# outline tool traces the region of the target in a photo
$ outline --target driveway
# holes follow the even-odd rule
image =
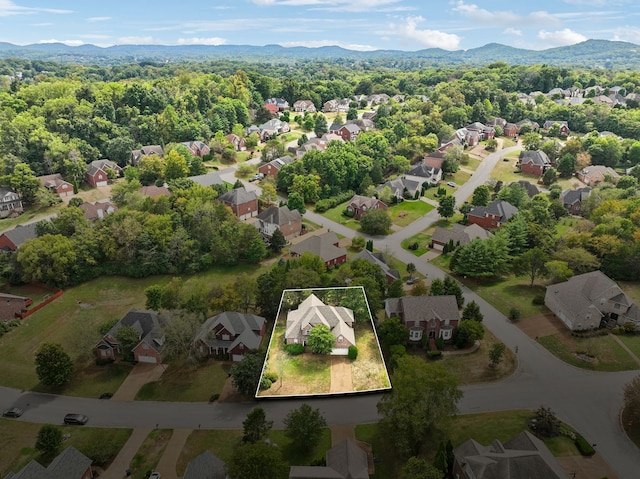
[[[154,364],[138,363],[132,370],[111,399],[118,401],[133,401],[138,392],[143,385],[148,383],[158,381],[164,372],[166,367],[164,365]]]

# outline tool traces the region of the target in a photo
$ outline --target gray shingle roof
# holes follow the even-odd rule
[[[164,335],[162,328],[163,322],[162,318],[154,311],[140,310],[132,309],[110,329],[105,336],[116,338],[117,332],[121,327],[126,326],[133,328],[140,334],[140,340],[144,341],[158,351],[161,351]]]
[[[443,296],[407,296],[399,298],[390,298],[385,301],[385,305],[389,305],[388,309],[397,308],[397,313],[403,313],[403,319],[405,322],[410,321],[427,321],[431,319],[448,320],[454,321],[460,319],[460,313],[457,306],[456,297],[453,295],[445,295]]]
[[[224,182],[218,173],[208,173],[206,174],[187,177],[191,180],[198,184],[203,186],[224,185]]]
[[[57,456],[47,468],[47,476],[52,479],[70,479],[81,478],[84,473],[92,465],[92,460],[87,457],[75,448],[72,446],[68,446],[62,453]]]
[[[226,479],[226,466],[224,462],[212,453],[209,451],[205,451],[188,463],[183,479]]]
[[[259,199],[255,191],[248,191],[243,187],[233,189],[220,196],[218,200],[234,205],[240,205]]]
[[[384,257],[380,254],[375,254],[366,249],[364,249],[353,258],[354,261],[360,259],[364,260],[379,267],[383,272],[386,275],[395,279],[400,279],[400,273],[396,270],[389,267],[384,260]]]
[[[367,454],[354,442],[348,439],[345,439],[332,448],[327,453],[327,465],[342,474],[342,477],[350,479],[369,479],[368,470]]]
[[[264,317],[236,312],[223,312],[221,314],[208,318],[202,325],[194,340],[201,341],[211,347],[215,347],[218,341],[215,337],[208,337],[212,330],[219,324],[223,326],[235,338],[225,343],[225,347],[232,349],[237,344],[242,343],[250,349],[257,349],[263,337],[253,331],[260,331],[266,321]]]
[[[30,223],[32,224],[19,225],[14,228],[3,233],[10,241],[18,247],[26,241],[37,237],[36,232],[36,223]]]
[[[488,239],[492,234],[476,224],[465,226],[457,223],[449,230],[441,227],[437,227],[432,235],[432,241],[443,244],[449,243],[449,241],[453,241],[454,245],[464,245],[469,243],[474,239],[478,238],[483,240]]]
[[[485,207],[481,206],[474,207],[468,214],[468,216],[484,217],[488,215],[491,215],[499,217],[502,223],[506,222],[513,216],[518,213],[518,208],[503,200],[494,200]]]
[[[321,235],[312,236],[290,248],[290,252],[296,254],[301,255],[305,252],[308,251],[319,256],[326,262],[338,258],[347,254],[346,249],[335,245],[340,242],[339,241],[336,234],[332,232],[328,232]]]
[[[302,217],[297,209],[290,210],[287,205],[279,207],[272,205],[257,216],[258,218],[266,223],[275,224],[279,226],[288,224],[292,222],[301,221]]]
[[[407,174],[414,176],[422,177],[426,178],[430,178],[438,173],[439,168],[436,168],[432,166],[427,165],[423,163],[419,163],[409,170]]]
[[[565,206],[573,205],[574,204],[586,200],[590,194],[591,188],[586,187],[573,190],[566,190],[562,192],[560,198]]]
[[[519,160],[521,164],[525,164],[532,163],[539,166],[546,166],[550,165],[550,160],[545,152],[541,150],[526,150],[521,152],[519,156]]]

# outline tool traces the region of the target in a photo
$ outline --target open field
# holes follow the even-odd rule
[[[404,227],[433,210],[434,206],[428,204],[421,200],[409,201],[405,201],[389,207],[387,210],[393,224],[400,227]]]

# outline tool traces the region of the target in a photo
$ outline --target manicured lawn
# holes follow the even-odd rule
[[[8,419],[0,418],[0,450],[3,452],[0,455],[0,477],[5,477],[8,472],[19,469],[32,459],[38,458],[39,454],[34,447],[37,439],[37,435],[41,425]]]
[[[475,171],[481,163],[481,159],[473,156],[470,156],[469,161],[465,164],[461,165],[461,167],[470,170]]]
[[[574,230],[587,220],[581,218],[569,217],[562,217],[556,224],[556,238],[563,238],[569,233],[574,232]]]
[[[637,364],[619,344],[609,335],[587,338],[572,337],[568,331],[549,336],[541,337],[538,340],[543,346],[560,359],[576,367],[598,371],[620,371],[637,369]]]
[[[131,463],[131,477],[135,478],[144,477],[148,477],[148,474],[155,469],[173,433],[173,429],[156,429],[151,431],[138,450]]]
[[[360,227],[360,223],[356,220],[348,217],[342,214],[345,209],[346,202],[337,206],[326,211],[322,215],[331,220],[337,223],[341,224],[350,228],[354,230],[359,231]]]
[[[18,225],[33,221],[58,212],[62,208],[66,205],[63,202],[50,207],[45,207],[31,206],[26,209],[24,213],[14,218],[6,218],[0,219],[0,231],[4,232],[5,231],[13,228]]]
[[[535,184],[539,179],[533,175],[522,173],[517,170],[516,166],[519,154],[519,152],[512,152],[496,163],[496,165],[492,171],[491,178],[504,183],[507,184],[521,180],[526,180]]]
[[[543,305],[534,305],[532,302],[533,298],[540,295],[544,296],[546,290],[544,286],[535,283],[533,287],[529,286],[530,280],[525,277],[509,277],[503,280],[493,279],[477,280],[458,278],[480,296],[491,304],[503,314],[508,315],[511,308],[515,307],[520,310],[522,318],[532,317],[545,313],[548,309]]]
[[[628,335],[619,335],[618,338],[640,359],[640,335],[637,334],[632,336]]]
[[[125,362],[121,362],[100,366],[96,365],[94,359],[88,359],[83,362],[76,362],[76,370],[68,384],[64,386],[64,394],[67,395],[98,398],[104,393],[114,394],[133,368],[132,364]],[[34,390],[46,392],[51,390],[39,384]]]
[[[421,256],[428,251],[431,239],[431,235],[423,233],[419,233],[417,234],[405,239],[401,243],[402,248],[408,251],[417,257]],[[409,249],[409,246],[417,242],[418,244],[418,249],[415,250]]]
[[[231,363],[211,360],[201,364],[186,364],[182,361],[171,362],[159,381],[145,384],[136,395],[136,400],[170,401],[185,402],[207,402],[213,394],[220,394],[227,378]]]
[[[414,201],[404,201],[388,208],[388,213],[392,220],[393,224],[402,227],[404,227],[433,210],[433,206],[420,200],[416,200]]]
[[[461,185],[465,183],[470,179],[471,175],[465,171],[459,170],[454,174],[452,178],[450,177],[447,178],[447,181],[452,181],[456,183],[457,185]],[[447,186],[447,188],[451,188],[449,187]]]

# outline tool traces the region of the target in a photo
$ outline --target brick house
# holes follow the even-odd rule
[[[513,123],[506,123],[503,128],[503,135],[507,137],[511,137],[512,138],[518,135],[518,127]]]
[[[355,142],[360,134],[361,130],[359,126],[353,123],[349,123],[344,125],[343,125],[338,129],[336,133],[342,137],[345,142]]]
[[[253,224],[259,229],[260,233],[269,238],[272,236],[275,230],[279,229],[287,241],[300,235],[302,230],[302,217],[297,209],[291,210],[286,205],[280,207],[272,205],[266,209],[257,216],[257,221]]]
[[[420,342],[422,338],[451,340],[460,320],[460,313],[454,295],[447,295],[443,296],[407,296],[399,298],[389,298],[385,300],[385,313],[387,317],[397,316],[409,328],[409,341]]]
[[[9,321],[14,319],[28,307],[33,303],[31,298],[8,294],[0,293],[0,321]]]
[[[6,231],[0,234],[0,250],[5,251],[15,251],[26,241],[37,237],[36,230],[36,222],[24,225],[18,225],[14,228]]]
[[[161,158],[165,157],[163,148],[159,145],[148,145],[140,148],[140,149],[132,151],[130,157],[130,161],[133,166],[138,166],[142,157],[147,156],[156,155]]]
[[[591,188],[586,187],[573,190],[566,190],[561,193],[560,198],[564,207],[566,208],[571,215],[576,215],[580,216],[582,213],[582,203],[587,199],[591,192]]]
[[[66,197],[74,195],[74,189],[72,184],[66,181],[62,178],[61,174],[57,173],[58,174],[47,175],[38,177],[43,187],[51,191],[60,197]]]
[[[550,160],[545,152],[541,150],[535,150],[531,151],[525,150],[526,151],[521,151],[517,165],[521,172],[539,177],[543,175],[546,170],[551,166]]]
[[[4,187],[0,187],[0,218],[4,218],[14,214],[19,214],[23,212],[23,205],[21,200],[19,194],[10,188]]]
[[[498,228],[508,221],[513,216],[518,213],[518,209],[506,201],[500,200],[494,200],[486,206],[479,206],[472,208],[470,212],[467,215],[468,224],[476,224],[486,229],[493,229]]]
[[[232,361],[241,361],[247,352],[258,349],[266,332],[266,318],[250,314],[244,314],[236,312],[224,312],[206,320],[202,325],[194,340],[197,350],[201,356],[205,357],[223,355],[228,355]]]
[[[556,121],[550,120],[545,122],[543,125],[543,129],[548,131],[551,128],[556,124],[558,124],[559,128],[559,136],[568,136],[570,132],[567,121]]]
[[[275,179],[278,173],[283,166],[292,162],[295,161],[293,157],[289,156],[282,156],[284,157],[277,158],[268,163],[262,165],[258,167],[258,172],[264,175]]]
[[[112,170],[118,178],[122,173],[122,168],[117,164],[106,159],[92,161],[87,167],[87,171],[85,174],[84,178],[92,187],[100,187],[108,185],[108,170]]]
[[[86,219],[90,221],[95,221],[115,212],[119,209],[116,206],[106,200],[105,202],[100,202],[90,203],[86,202],[80,205],[79,207],[83,212]]]
[[[606,176],[610,176],[614,184],[620,176],[617,172],[610,167],[601,165],[592,165],[584,168],[577,173],[578,179],[587,185],[594,186],[606,180]]]
[[[346,262],[347,258],[347,253],[346,249],[339,246],[339,240],[336,234],[332,232],[328,232],[321,235],[314,235],[295,245],[290,248],[290,253],[293,258],[301,256],[308,251],[320,257],[323,261],[327,269],[337,266]]]
[[[361,218],[362,215],[368,211],[375,209],[379,209],[386,210],[387,206],[384,202],[374,197],[370,197],[358,195],[354,195],[351,199],[346,206],[346,210],[353,213],[354,218],[357,219]]]
[[[456,223],[451,229],[447,229],[440,227],[436,228],[432,235],[431,242],[431,246],[434,250],[443,251],[446,244],[453,244],[454,247],[466,245],[475,239],[486,240],[492,235],[487,230],[476,224],[471,224],[466,226]]]
[[[233,145],[235,151],[245,151],[246,149],[246,139],[242,137],[235,134],[230,134],[226,136],[227,141]]]
[[[311,100],[299,100],[295,102],[294,101],[293,107],[295,112],[303,113],[306,112],[312,113],[316,113],[316,108],[314,104]]]
[[[231,208],[233,212],[239,219],[244,220],[254,217],[258,215],[258,197],[255,191],[248,191],[243,187],[229,190],[218,198],[218,199]]]
[[[197,157],[202,158],[210,153],[210,149],[208,145],[201,141],[191,141],[179,143],[187,148],[191,151],[192,155]]]

